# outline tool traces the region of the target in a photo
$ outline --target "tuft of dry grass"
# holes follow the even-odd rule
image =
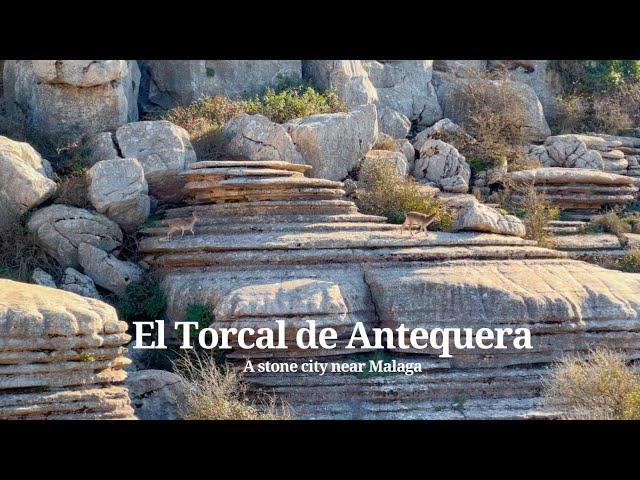
[[[41,249],[37,243],[35,237],[27,229],[22,220],[14,222],[12,227],[0,235],[0,277],[25,282],[29,282],[33,271],[37,268],[42,269],[56,278],[61,276],[62,270],[56,261],[46,255]]]
[[[57,191],[54,199],[54,203],[63,204],[83,208],[87,208],[91,206],[88,190],[89,186],[85,171],[79,171],[59,178]]]
[[[288,406],[281,400],[277,399],[274,395],[264,394],[252,400],[247,394],[247,385],[242,379],[241,373],[235,370],[231,366],[219,367],[216,363],[214,356],[190,351],[174,361],[174,369],[181,377],[185,385],[185,404],[182,408],[182,415],[185,420],[284,420],[292,418],[292,414]]]
[[[551,235],[547,232],[546,228],[550,222],[558,217],[560,213],[560,209],[551,205],[543,196],[537,193],[533,184],[514,184],[507,182],[504,190],[497,200],[504,209],[522,219],[525,225],[526,231],[526,238],[537,241],[540,246],[545,246],[549,247],[553,245]]]
[[[585,229],[590,232],[611,233],[619,236],[624,233],[630,232],[632,229],[631,223],[614,212],[611,212],[593,217]]]
[[[586,357],[574,356],[567,356],[555,364],[548,379],[543,380],[544,400],[548,406],[560,410],[567,419],[640,419],[640,376],[627,365],[622,354],[602,348],[598,348],[589,352]]]
[[[388,136],[381,136],[376,142],[371,149],[374,150],[380,150],[391,151],[395,152],[398,151],[397,147],[395,143],[394,139]]]
[[[625,256],[618,260],[617,265],[621,270],[626,272],[633,273],[640,273],[640,249],[636,249],[628,252]]]

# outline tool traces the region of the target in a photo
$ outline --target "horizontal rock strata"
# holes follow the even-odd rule
[[[398,373],[382,374],[264,374],[247,376],[254,390],[266,388],[283,396],[298,418],[516,418],[553,414],[540,411],[541,374],[564,353],[583,352],[598,344],[623,350],[632,358],[640,358],[640,278],[569,259],[571,252],[545,249],[512,233],[508,235],[473,231],[420,233],[412,236],[378,217],[359,213],[353,203],[340,198],[325,200],[315,194],[306,199],[282,199],[277,196],[290,183],[305,179],[301,166],[241,161],[234,165],[229,162],[200,162],[182,175],[190,182],[205,182],[217,185],[207,204],[193,204],[168,211],[165,219],[145,231],[140,250],[161,275],[168,306],[168,338],[175,334],[171,323],[182,319],[186,308],[193,303],[207,306],[217,327],[246,327],[276,329],[278,320],[284,322],[289,349],[271,351],[234,349],[229,356],[241,365],[245,356],[257,361],[319,361],[355,363],[379,354],[371,351],[345,348],[356,323],[361,321],[371,338],[375,327],[454,327],[467,328],[530,327],[533,350],[455,351],[453,358],[440,358],[436,350],[384,351],[385,361],[413,361],[425,368],[411,377]],[[291,338],[298,327],[305,327],[310,319],[319,327],[333,327],[339,336],[334,350],[300,350]],[[271,199],[230,201],[223,197],[231,188],[266,179]],[[167,239],[169,220],[190,217],[195,212],[199,217],[193,233]],[[596,171],[610,181],[576,181],[571,185],[630,186],[626,179]],[[316,188],[341,189],[330,183]]]
[[[126,387],[119,385],[126,377],[124,367],[131,362],[124,356],[126,343],[130,340],[125,322],[119,321],[114,308],[100,301],[59,290],[0,279],[0,419],[135,419]]]

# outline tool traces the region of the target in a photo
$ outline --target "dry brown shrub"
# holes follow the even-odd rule
[[[567,356],[555,364],[550,377],[543,382],[545,403],[550,407],[560,410],[567,419],[640,419],[640,378],[637,372],[628,367],[622,354],[601,348],[589,352],[586,356]]]
[[[273,420],[278,419],[283,420],[290,419],[292,414],[287,405],[273,395],[263,394],[255,398],[249,398],[246,384],[242,379],[242,374],[228,365],[220,368],[216,363],[214,356],[192,351],[184,354],[174,362],[174,369],[184,382],[185,388],[185,403],[182,407],[183,418],[187,420]]]
[[[78,171],[60,178],[58,182],[58,186],[56,194],[54,198],[54,203],[68,205],[81,208],[87,208],[91,206],[88,190],[88,180],[84,171]]]
[[[371,149],[374,150],[383,150],[396,152],[398,150],[396,145],[394,139],[388,136],[381,136],[376,142]]]

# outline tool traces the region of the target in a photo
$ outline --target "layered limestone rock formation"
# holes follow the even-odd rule
[[[7,113],[18,120],[23,121],[54,142],[62,145],[79,140],[84,135],[114,129],[121,125],[138,119],[137,101],[140,78],[140,73],[136,61],[116,60],[13,60],[5,62],[4,71],[4,96]]]
[[[115,309],[103,302],[55,289],[0,279],[0,419],[135,419],[127,389],[120,383],[127,377],[123,367],[130,362],[124,355],[130,337],[127,333],[127,323],[118,320]]]
[[[217,327],[247,327],[275,329],[277,320],[284,322],[288,336],[313,319],[318,328],[333,327],[338,334],[336,350],[300,350],[292,340],[287,350],[234,350],[230,358],[252,357],[256,362],[284,359],[301,363],[316,360],[355,364],[376,357],[377,353],[344,348],[357,322],[361,322],[370,337],[373,327],[450,327],[471,328],[530,327],[533,349],[456,351],[451,358],[440,358],[435,350],[387,351],[381,356],[383,362],[414,362],[421,365],[422,373],[356,374],[248,374],[253,389],[268,388],[283,396],[299,418],[487,418],[532,416],[540,407],[541,376],[552,362],[569,352],[583,352],[599,344],[625,351],[630,358],[640,358],[640,276],[605,269],[567,258],[567,253],[537,247],[534,242],[517,237],[523,233],[515,222],[511,236],[474,232],[433,232],[412,236],[400,233],[399,226],[385,223],[383,218],[359,213],[352,202],[322,194],[339,194],[339,184],[313,185],[316,190],[302,193],[307,166],[282,162],[220,161],[195,163],[185,174],[191,205],[169,211],[167,218],[189,218],[195,211],[200,219],[193,234],[167,239],[165,223],[146,231],[139,248],[162,277],[168,304],[168,321],[181,321],[188,304],[207,305]],[[488,226],[511,220],[485,217]],[[264,197],[250,194],[263,189]],[[201,186],[208,192],[199,198]]]
[[[512,172],[508,174],[509,181],[517,185],[533,185],[536,191],[547,199],[550,203],[559,207],[563,210],[565,215],[577,219],[589,218],[605,205],[623,205],[634,200],[638,192],[638,188],[631,177],[590,169],[574,168],[550,167]]]

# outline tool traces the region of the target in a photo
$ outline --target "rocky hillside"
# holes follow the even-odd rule
[[[189,384],[166,356],[126,348],[135,321],[165,319],[171,344],[174,322],[196,315],[200,329],[210,325],[275,328],[280,319],[293,329],[311,319],[337,330],[341,347],[331,352],[233,350],[224,359],[239,367],[247,357],[258,362],[327,359],[355,364],[372,355],[389,365],[399,361],[422,365],[423,374],[350,375],[247,374],[250,396],[273,390],[299,418],[500,418],[557,415],[541,401],[542,381],[559,358],[603,346],[621,352],[630,363],[640,356],[640,78],[626,61],[440,60],[9,60],[0,63],[0,232],[0,282],[0,418],[132,418],[134,409],[138,418],[181,418],[196,386]],[[433,350],[358,352],[343,349],[347,335],[358,321],[371,333],[376,327],[486,327],[527,326],[532,331],[532,351],[460,352],[445,360]],[[399,226],[410,210],[435,215],[427,233],[403,232]]]

